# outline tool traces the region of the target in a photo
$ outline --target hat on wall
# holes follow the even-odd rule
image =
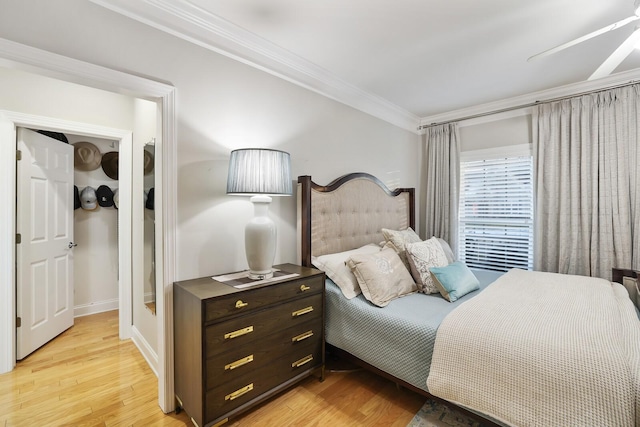
[[[44,135],[60,141],[63,142],[67,143],[69,142],[67,136],[62,133],[50,131],[42,130],[38,130],[37,132]]]
[[[80,198],[79,191],[78,187],[74,185],[74,210],[78,209],[81,207],[81,203]]]
[[[116,150],[111,152],[108,152],[102,155],[101,165],[104,172],[108,177],[114,180],[118,180],[118,166],[119,154]]]
[[[147,209],[154,210],[154,192],[155,194],[154,188],[150,188],[149,193],[148,191],[147,198],[145,204],[145,206]]]
[[[97,188],[96,192],[97,200],[98,204],[102,207],[109,207],[113,206],[114,202],[113,198],[114,194],[112,190],[106,185],[102,185]]]
[[[145,149],[144,152],[144,175],[147,175],[153,171],[154,167],[154,154]]]
[[[73,144],[74,150],[74,168],[81,171],[91,171],[96,169],[101,165],[102,156],[99,149],[93,143],[82,141]]]
[[[118,209],[119,201],[119,192],[117,188],[116,190],[115,188],[113,198],[114,206],[117,210]]]
[[[87,210],[95,210],[97,207],[97,198],[95,189],[91,187],[85,187],[80,194],[81,205],[82,209]]]

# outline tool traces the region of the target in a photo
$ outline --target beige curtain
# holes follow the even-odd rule
[[[640,129],[640,86],[634,85],[538,106],[534,109],[533,126],[534,155],[536,179],[535,247],[534,260],[536,270],[601,277],[611,279],[611,267],[640,269],[640,164]]]
[[[425,234],[426,239],[432,236],[440,237],[447,241],[457,254],[457,223],[459,183],[459,158],[460,157],[458,123],[451,123],[427,128],[425,142],[425,155],[424,162],[425,168],[426,188],[425,195],[426,202],[425,211],[426,215]]]

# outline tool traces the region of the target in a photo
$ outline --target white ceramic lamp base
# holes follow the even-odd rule
[[[272,201],[271,197],[259,195],[251,197],[250,201],[254,204],[254,216],[245,227],[245,247],[247,260],[249,267],[249,278],[256,280],[272,278],[273,274],[272,267],[275,255],[277,230],[274,222],[269,218],[268,213],[269,205]]]

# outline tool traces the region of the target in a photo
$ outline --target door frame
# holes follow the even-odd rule
[[[161,178],[155,194],[157,259],[156,266],[156,305],[159,407],[167,414],[175,409],[174,385],[173,330],[173,283],[175,276],[175,235],[177,220],[176,204],[177,150],[177,139],[175,101],[175,90],[173,86],[67,57],[0,38],[0,66],[16,69],[53,78],[156,102],[161,119],[162,132],[156,143],[157,158],[156,166]],[[15,197],[16,164],[15,133],[16,122],[28,126],[29,115],[9,112],[2,112],[6,120],[0,120],[0,146],[0,221],[0,373],[11,371],[15,365]],[[54,130],[61,122],[45,124],[39,121],[37,128]],[[84,128],[73,132],[92,136],[96,130]],[[64,122],[62,127],[83,125],[76,122]],[[124,141],[131,138],[130,134],[113,137]],[[6,143],[6,135],[12,135],[12,144]],[[101,128],[108,135],[113,129]],[[126,296],[131,301],[131,292]]]

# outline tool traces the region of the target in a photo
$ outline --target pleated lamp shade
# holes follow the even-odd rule
[[[250,195],[261,194],[273,196],[288,196],[292,194],[291,165],[289,153],[282,151],[270,149],[252,149],[240,149],[232,151],[229,163],[227,186],[226,194],[241,195]]]

